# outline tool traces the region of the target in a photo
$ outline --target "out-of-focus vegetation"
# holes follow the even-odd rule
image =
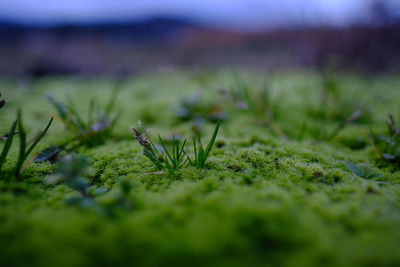
[[[400,260],[400,216],[398,197],[400,190],[400,165],[392,158],[398,154],[398,127],[395,120],[397,112],[399,78],[395,76],[376,77],[339,73],[329,76],[307,71],[293,71],[269,73],[257,72],[235,71],[244,85],[239,84],[231,71],[223,69],[212,73],[167,72],[127,78],[121,86],[115,105],[122,113],[112,130],[97,146],[88,146],[82,141],[67,148],[61,146],[76,138],[75,132],[66,131],[64,123],[55,120],[47,134],[30,152],[37,155],[34,162],[26,166],[19,179],[9,179],[20,156],[18,143],[7,144],[8,138],[2,141],[2,149],[7,148],[7,157],[1,169],[6,175],[0,179],[0,266],[20,265],[47,266],[56,262],[63,266],[120,265],[240,265],[319,266],[323,265],[346,266],[396,266]],[[105,78],[52,78],[30,80],[29,89],[22,83],[4,79],[0,81],[1,92],[9,102],[0,109],[0,133],[15,133],[14,142],[21,130],[34,133],[43,130],[37,121],[45,121],[54,111],[44,95],[49,91],[58,99],[67,91],[77,101],[73,113],[81,117],[90,108],[91,99],[106,107],[115,81]],[[216,105],[227,119],[220,124],[206,118],[193,132],[193,119],[177,120],[176,110],[189,96],[204,95],[201,106],[207,107]],[[137,130],[136,141],[129,128],[139,120],[153,133],[160,133],[159,144],[153,143],[151,157],[142,154],[149,135]],[[208,108],[196,108],[195,117],[207,118],[210,113]],[[20,109],[24,112],[24,128],[15,121],[16,111]],[[220,94],[236,88],[241,85],[240,93]],[[201,134],[195,141],[178,138]],[[265,81],[268,88],[267,94],[261,86]],[[160,167],[167,160],[168,168]],[[202,145],[199,140],[211,140]]]

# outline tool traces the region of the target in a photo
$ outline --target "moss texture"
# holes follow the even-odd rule
[[[111,218],[92,211],[66,205],[64,200],[78,194],[63,184],[49,186],[41,182],[57,168],[49,163],[30,164],[26,169],[22,180],[4,179],[0,181],[0,266],[124,266],[128,265],[153,266],[393,266],[400,266],[400,172],[398,167],[386,164],[380,160],[369,138],[370,127],[377,132],[384,131],[386,114],[395,111],[400,99],[398,86],[400,79],[393,76],[374,78],[355,75],[340,75],[342,94],[365,100],[372,108],[372,118],[369,124],[352,124],[331,141],[315,141],[311,135],[300,140],[292,138],[306,120],[317,131],[322,127],[334,127],[335,122],[318,120],[307,114],[307,108],[318,102],[321,75],[310,72],[297,72],[271,73],[267,78],[276,101],[281,105],[281,114],[275,123],[289,134],[285,136],[277,135],[267,127],[255,123],[252,115],[228,105],[222,105],[229,118],[221,127],[216,146],[212,151],[206,169],[198,169],[187,166],[180,170],[172,177],[156,171],[149,160],[142,155],[140,147],[129,130],[140,119],[156,133],[167,135],[173,132],[186,136],[191,136],[191,123],[176,120],[175,111],[182,98],[203,92],[205,101],[215,101],[218,96],[213,88],[230,87],[236,82],[229,71],[221,70],[211,74],[182,72],[161,73],[131,78],[123,83],[117,106],[123,113],[110,139],[104,145],[93,147],[79,147],[74,151],[89,158],[93,170],[87,178],[93,185],[107,188],[108,192],[97,199],[98,203],[105,203],[119,191],[118,180],[127,179],[133,187],[129,197],[133,204],[132,210],[122,212]],[[48,90],[60,97],[71,94],[85,113],[91,96],[104,104],[114,83],[109,79],[90,79],[61,77],[29,81],[1,80],[2,94],[10,101],[0,116],[2,132],[6,132],[19,106],[23,110],[26,127],[31,134],[42,128],[53,111],[43,96]],[[378,180],[367,180],[354,175],[343,165],[343,161],[366,163],[384,176]],[[59,144],[71,137],[60,122],[56,122],[35,151],[37,152],[51,144]],[[243,71],[243,75],[250,84],[255,84],[266,78],[264,73],[251,73]],[[206,122],[203,135],[208,139],[214,125]],[[15,162],[15,150],[6,167]]]

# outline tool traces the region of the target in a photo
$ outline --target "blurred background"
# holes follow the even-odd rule
[[[126,76],[141,72],[177,69],[196,69],[245,66],[250,68],[267,69],[307,68],[316,69],[335,68],[343,70],[380,73],[400,71],[400,0],[394,0],[251,0],[205,0],[201,1],[171,0],[146,1],[142,0],[72,0],[66,1],[0,0],[0,76],[24,76],[37,77],[49,75],[63,75],[68,74]]]

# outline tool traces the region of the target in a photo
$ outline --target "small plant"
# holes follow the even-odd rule
[[[8,153],[11,147],[15,135],[18,134],[20,140],[19,153],[17,162],[14,168],[14,173],[16,177],[20,176],[22,172],[24,164],[31,153],[36,146],[45,135],[49,129],[53,121],[53,118],[51,118],[44,130],[40,132],[38,136],[35,137],[30,145],[28,145],[27,138],[27,134],[25,130],[24,130],[21,111],[18,111],[17,119],[12,124],[9,131],[6,135],[1,136],[0,140],[5,141],[0,158],[0,174],[5,161],[6,163]],[[0,109],[7,103],[3,98],[0,102]]]
[[[192,160],[185,150],[186,142],[187,139],[183,139],[183,141],[174,134],[169,145],[171,148],[169,149],[165,141],[158,134],[159,145],[154,144],[147,130],[139,123],[139,129],[133,128],[134,136],[143,148],[143,153],[147,158],[151,160],[158,170],[166,170],[170,176],[177,170],[184,166],[188,161],[190,165],[199,168],[203,168],[215,141],[221,122],[219,121],[215,128],[212,136],[206,148],[203,147],[200,137],[193,137],[194,157]]]
[[[265,83],[261,86],[251,86],[238,78],[236,78],[236,84],[228,90],[220,89],[221,96],[236,108],[251,115],[255,123],[266,127],[273,133],[279,136],[283,136],[285,135],[282,129],[277,122],[282,113],[282,102],[272,95],[269,87]]]
[[[89,190],[91,186],[90,184],[84,176],[87,171],[89,167],[89,160],[85,157],[73,154],[69,154],[62,159],[59,165],[58,171],[62,180],[70,187],[80,193],[82,199],[92,198],[91,197]]]
[[[79,192],[79,196],[68,199],[66,203],[70,204],[85,208],[92,208],[99,209],[98,205],[95,200],[94,197],[103,193],[106,192],[105,188],[94,188],[88,181],[84,176],[88,172],[89,166],[89,160],[85,157],[79,155],[73,154],[68,154],[59,161],[58,167],[58,171],[56,175],[50,176],[46,178],[45,183],[48,184],[55,184],[63,182],[71,188]]]
[[[2,152],[0,155],[0,173],[5,162],[9,151],[11,147],[17,124],[17,121],[14,121],[8,133],[0,137],[0,141],[5,141],[5,143],[3,147]],[[1,92],[0,94],[0,109],[2,109],[4,107],[7,102],[5,99],[1,99]]]
[[[180,120],[184,121],[197,120],[195,121],[203,120],[207,120],[211,122],[217,122],[222,119],[223,121],[227,119],[227,115],[222,111],[222,107],[220,105],[212,103],[208,103],[203,100],[202,95],[195,95],[190,97],[189,97],[182,100],[177,110],[176,115]]]
[[[114,106],[118,93],[115,89],[109,99],[108,103],[104,109],[99,108],[95,103],[94,98],[90,102],[87,117],[86,119],[83,118],[77,108],[73,100],[69,98],[68,103],[63,103],[57,100],[52,94],[48,94],[47,97],[50,102],[55,108],[58,114],[58,117],[64,124],[76,137],[80,141],[88,146],[92,146],[104,143],[111,133],[119,117],[120,113],[113,112]]]
[[[119,190],[107,193],[107,190],[102,187],[96,187],[90,184],[84,176],[90,173],[90,169],[89,160],[85,157],[75,154],[68,154],[59,161],[57,174],[47,177],[44,182],[48,185],[53,185],[62,182],[80,194],[80,195],[66,199],[66,203],[80,208],[91,210],[101,215],[107,216],[109,218],[113,218],[119,215],[121,212],[129,210],[132,208],[132,202],[130,198],[130,194],[132,186],[128,180],[124,179],[120,179],[119,184]],[[106,193],[106,197],[105,201],[99,201],[98,197]]]
[[[17,123],[17,121],[14,121],[8,133],[0,137],[0,141],[6,141],[5,145],[3,147],[2,152],[0,156],[0,173],[2,168],[2,167],[6,160],[7,155],[11,146]],[[2,109],[5,105],[7,103],[6,99],[1,99],[1,92],[0,94],[0,109]]]
[[[307,98],[306,109],[307,113],[314,118],[323,121],[335,121],[340,123],[346,120],[352,114],[358,110],[361,112],[355,122],[360,123],[368,123],[371,121],[372,113],[370,107],[361,101],[358,97],[350,96],[342,87],[339,79],[334,76],[325,74],[323,77],[320,88],[320,97],[318,103],[313,105]]]
[[[53,121],[52,117],[43,131],[42,131],[33,139],[32,143],[28,146],[27,137],[27,135],[24,129],[22,119],[22,115],[20,111],[18,113],[18,134],[20,141],[19,154],[17,163],[15,167],[15,174],[17,177],[21,175],[22,169],[25,162],[35,147],[45,135],[49,129]]]
[[[357,110],[348,116],[350,117],[344,119],[344,120],[337,123],[335,127],[331,128],[327,126],[326,122],[319,122],[310,124],[304,123],[301,127],[297,135],[297,139],[302,140],[306,135],[310,135],[313,138],[320,141],[330,141],[336,137],[339,133],[349,125],[354,123],[362,114],[362,110]]]
[[[277,101],[274,100],[268,87],[265,82],[261,87],[251,87],[247,84],[241,80],[237,79],[236,86],[233,86],[229,92],[228,91],[228,96],[235,105],[239,109],[246,111],[253,115],[253,116],[257,122],[264,125],[268,125],[272,122],[276,120],[280,114],[281,108]]]
[[[134,131],[134,136],[143,148],[143,153],[147,158],[151,160],[158,170],[166,170],[170,176],[177,170],[181,168],[186,163],[186,159],[184,150],[186,143],[186,138],[182,141],[174,134],[171,142],[172,150],[168,150],[167,146],[159,134],[158,138],[160,145],[155,145],[152,140],[148,132],[142,125],[139,120],[139,130],[132,127],[133,133]]]
[[[189,156],[187,157],[189,161],[190,165],[191,165],[198,168],[204,168],[205,166],[206,161],[212,148],[214,144],[220,127],[221,121],[219,121],[216,126],[214,130],[213,134],[209,142],[208,143],[206,148],[204,148],[202,143],[200,137],[193,137],[193,139],[194,159],[192,160]]]
[[[371,179],[380,178],[384,176],[382,174],[373,172],[372,168],[366,164],[364,163],[355,164],[351,162],[344,162],[344,164],[348,170],[349,170],[354,174],[362,178],[367,179]]]
[[[340,81],[335,76],[329,75],[324,75],[320,87],[320,97],[318,103],[310,103],[308,94],[305,104],[305,108],[306,112],[311,118],[304,122],[300,128],[296,137],[300,140],[307,136],[319,141],[329,141],[333,139],[350,124],[362,123],[367,124],[371,121],[372,115],[371,108],[357,98],[351,96],[342,88]]]
[[[389,114],[387,124],[388,131],[387,134],[376,135],[372,133],[373,140],[375,145],[379,152],[382,158],[387,161],[395,163],[400,163],[400,128],[397,124],[393,116]]]

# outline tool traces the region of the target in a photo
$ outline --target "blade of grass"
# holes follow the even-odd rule
[[[218,121],[217,125],[214,130],[212,137],[209,142],[205,151],[205,158],[207,158],[212,148],[212,146],[213,146],[221,124],[221,121]]]
[[[23,120],[19,120],[19,128],[21,137],[20,138],[20,150],[19,159],[15,169],[15,173],[18,177],[21,173],[22,168],[24,163],[31,153],[36,146],[45,135],[49,129],[53,121],[53,116],[49,121],[44,130],[40,132],[40,134],[35,138],[33,142],[25,152],[26,146],[26,134],[23,128],[22,121]],[[19,114],[20,119],[21,118],[21,114]]]
[[[72,98],[69,97],[68,100],[69,104],[67,106],[68,111],[70,115],[68,118],[68,119],[72,121],[75,127],[81,131],[85,131],[84,130],[89,128],[90,126],[90,125],[84,122],[77,109],[72,99]]]
[[[195,159],[194,163],[196,164],[198,160],[197,156],[198,158],[197,149],[196,139],[197,138],[193,137],[193,141],[194,151]]]
[[[156,165],[159,170],[162,170],[164,167],[156,157],[153,153],[146,149],[144,151],[144,155],[148,158]]]
[[[3,148],[2,152],[0,156],[0,173],[6,160],[7,155],[11,146],[15,133],[16,128],[18,123],[18,120],[15,120],[12,125],[9,131],[6,142]]]
[[[19,110],[17,114],[18,122],[18,127],[20,143],[19,154],[17,163],[15,167],[15,175],[18,176],[19,174],[20,169],[21,169],[24,162],[26,147],[26,133],[23,126],[22,117],[21,111]]]
[[[164,151],[164,152],[168,159],[167,160],[169,159],[171,163],[172,165],[173,163],[173,159],[170,154],[169,151],[168,151],[164,141],[162,139],[160,135],[158,135],[159,141]]]
[[[66,119],[67,121],[67,111],[66,107],[53,96],[53,94],[49,93],[48,95],[47,93],[47,98],[50,102],[56,109],[61,119],[65,121]]]
[[[26,152],[26,157],[30,156],[29,155],[35,147],[45,135],[49,129],[52,124],[53,120],[54,120],[52,116],[51,118],[43,131],[36,137],[34,141],[31,145]]]
[[[185,154],[184,149],[185,148],[187,139],[185,138],[183,142],[182,141],[182,145],[179,153],[180,159],[179,157],[179,161],[180,163],[183,159]]]

